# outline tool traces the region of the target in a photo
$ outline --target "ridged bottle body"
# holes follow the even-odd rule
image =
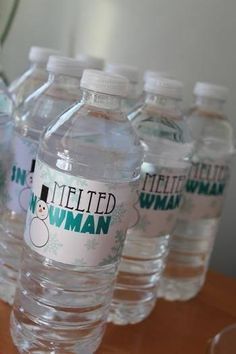
[[[94,240],[84,252],[83,258],[70,265],[56,260],[55,253],[47,258],[32,250],[29,246],[25,245],[19,284],[16,295],[11,325],[13,339],[20,353],[80,353],[89,354],[95,352],[101,341],[111,301],[119,256],[122,250],[122,240],[120,247],[116,248],[116,257],[107,257],[105,261],[93,266],[88,262],[95,262],[96,257],[100,257],[98,249],[100,241],[99,236],[93,235]],[[61,117],[56,125],[52,126],[44,136],[39,150],[38,161],[54,172],[55,176],[61,173],[63,179],[83,179],[83,192],[88,183],[97,183],[109,186],[110,193],[114,193],[114,188],[118,185],[122,188],[136,180],[139,176],[142,153],[142,148],[130,124],[116,108],[103,109],[103,104],[108,100],[108,106],[114,107],[105,94],[92,95],[87,91],[86,95],[86,102],[75,106]],[[70,236],[86,240],[89,234],[78,234],[74,232]],[[112,223],[123,218],[122,207]],[[60,256],[72,257],[64,253]],[[99,101],[102,107],[97,107]],[[75,187],[79,182],[73,182]],[[89,254],[94,256],[88,258]]]
[[[229,122],[225,117],[216,102],[213,107],[208,107],[207,100],[203,101],[200,106],[195,107],[190,113],[187,118],[191,132],[196,142],[195,152],[192,158],[192,165],[186,186],[184,200],[171,241],[167,265],[161,281],[161,285],[158,292],[158,296],[163,297],[169,300],[187,300],[197,295],[204,283],[209,262],[220,220],[225,193],[229,178],[229,169],[232,155],[234,150],[233,137],[233,131]]]
[[[31,190],[36,157],[40,136],[44,128],[61,113],[80,98],[79,80],[60,78],[51,77],[49,81],[40,88],[15,110],[15,114],[12,140],[10,142],[11,163],[8,167],[8,172],[4,192],[6,195],[6,205],[0,217],[0,261],[1,263],[0,276],[1,283],[0,288],[0,298],[11,304],[13,302],[20,262],[25,221]]]
[[[159,282],[160,276],[164,268],[169,246],[170,233],[174,225],[181,198],[183,186],[188,170],[188,162],[183,160],[191,152],[191,145],[185,123],[182,118],[178,107],[179,101],[172,99],[164,98],[160,96],[147,95],[146,104],[129,117],[140,138],[145,150],[145,157],[141,172],[141,181],[139,187],[138,195],[134,209],[132,224],[128,231],[115,289],[109,320],[116,324],[124,324],[140,322],[150,314],[156,302],[156,293]]]

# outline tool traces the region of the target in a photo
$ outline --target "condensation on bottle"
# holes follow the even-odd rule
[[[81,98],[81,92],[79,86],[84,66],[77,60],[65,57],[55,56],[50,56],[47,67],[49,73],[47,82],[39,88],[20,105],[15,109],[14,124],[10,148],[11,158],[11,162],[9,167],[4,191],[6,201],[4,209],[0,216],[0,298],[12,304],[14,296],[21,254],[22,244],[22,239],[26,214],[30,198],[36,157],[40,135],[44,128],[61,113],[72,105]]]
[[[226,190],[229,179],[231,158],[234,151],[234,139],[232,126],[224,114],[224,104],[227,98],[228,88],[200,82],[195,85],[194,93],[196,97],[195,105],[189,112],[186,118],[193,138],[196,142],[195,151],[192,158],[192,165],[186,185],[184,199],[171,242],[167,265],[158,290],[158,296],[171,300],[187,300],[194,297],[201,289],[204,283],[212,250],[219,225]]]
[[[31,198],[24,236],[25,240],[19,281],[11,321],[11,331],[14,342],[20,353],[71,353],[90,354],[95,352],[101,342],[111,302],[117,267],[122,251],[129,220],[130,209],[133,203],[139,177],[143,151],[139,140],[127,118],[121,110],[122,97],[126,94],[128,82],[125,78],[94,70],[85,70],[81,82],[83,92],[82,101],[60,116],[58,120],[50,125],[42,137],[36,164]]]

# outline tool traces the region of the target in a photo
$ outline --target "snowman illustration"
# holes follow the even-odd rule
[[[31,163],[31,167],[29,172],[26,177],[26,187],[22,189],[19,195],[19,204],[22,210],[26,212],[28,208],[30,198],[31,194],[31,190],[33,179],[33,175],[35,168],[35,159],[33,159]]]
[[[36,217],[33,218],[30,223],[29,232],[30,238],[33,245],[38,248],[42,248],[43,247],[48,243],[49,239],[49,231],[45,221],[46,220],[48,216],[48,212],[47,199],[49,189],[47,186],[43,185],[42,186],[40,198],[37,203],[36,206]]]

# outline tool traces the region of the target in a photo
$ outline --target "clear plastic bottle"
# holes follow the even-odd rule
[[[103,58],[101,58],[93,56],[83,53],[79,53],[78,55],[77,53],[76,59],[81,60],[79,61],[83,62],[87,69],[90,69],[103,70],[105,62]]]
[[[7,201],[5,209],[0,216],[0,297],[11,304],[14,296],[21,254],[23,232],[25,223],[25,219],[31,193],[31,188],[36,156],[40,134],[47,125],[61,113],[81,98],[81,94],[79,86],[83,70],[83,66],[79,61],[69,58],[57,56],[50,56],[47,67],[49,72],[49,77],[47,82],[30,96],[18,108],[15,113],[15,126],[11,146],[11,150],[13,157],[8,176],[6,186]]]
[[[219,225],[223,201],[229,177],[229,167],[232,155],[234,151],[234,139],[232,126],[224,114],[224,106],[227,96],[227,89],[223,87],[214,85],[207,83],[197,83],[194,90],[196,98],[195,106],[190,111],[187,117],[187,121],[196,144],[195,152],[192,158],[192,165],[186,186],[184,200],[173,235],[170,246],[170,251],[167,264],[158,293],[158,295],[169,300],[187,300],[195,296],[201,289],[204,283],[207,269],[215,238]]]
[[[9,91],[11,94],[16,106],[18,106],[31,94],[43,84],[47,81],[48,75],[46,68],[47,62],[50,55],[56,55],[60,53],[54,49],[44,48],[35,46],[30,49],[29,53],[29,57],[30,65],[29,69],[25,72],[18,78],[12,82],[9,88]]]
[[[10,143],[12,136],[12,119],[11,119],[13,111],[13,101],[11,97],[3,80],[0,78],[0,211],[1,213],[6,202],[5,187],[7,173],[9,166],[11,158],[10,149]]]
[[[173,229],[182,196],[183,186],[187,176],[189,168],[187,158],[192,149],[191,140],[180,110],[180,104],[182,97],[182,84],[178,81],[161,78],[149,79],[145,84],[146,100],[142,108],[129,115],[130,119],[140,138],[145,150],[145,156],[141,171],[141,179],[125,244],[113,298],[109,320],[116,324],[124,324],[140,322],[148,316],[155,305],[157,288],[161,274],[163,270],[168,250],[170,234]]]
[[[129,82],[129,88],[127,97],[123,100],[123,110],[128,114],[134,111],[140,103],[141,89],[139,82],[139,71],[137,67],[121,64],[113,63],[108,63],[106,66],[105,71],[111,73],[117,74],[123,76],[127,78]]]
[[[46,353],[89,354],[94,353],[101,341],[110,306],[118,262],[122,251],[129,218],[129,213],[134,197],[143,154],[143,149],[130,123],[121,111],[121,96],[126,94],[128,82],[124,78],[93,70],[85,70],[81,82],[83,93],[82,101],[61,116],[58,121],[50,126],[42,137],[35,171],[32,198],[28,212],[25,233],[25,242],[19,284],[16,294],[11,324],[12,337],[20,353]]]

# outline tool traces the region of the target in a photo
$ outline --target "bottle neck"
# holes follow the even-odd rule
[[[167,110],[180,110],[180,108],[181,100],[173,98],[160,95],[152,93],[146,92],[145,93],[145,103],[148,105],[154,106]]]
[[[210,112],[223,113],[225,101],[213,98],[206,97],[200,96],[196,96],[195,102],[195,106],[200,108],[206,111]]]
[[[131,83],[133,82],[129,83],[129,88],[128,92],[127,99],[137,99],[141,94],[140,90],[139,85],[138,83]]]
[[[73,87],[77,87],[79,90],[80,86],[80,79],[82,78],[73,77],[63,74],[56,74],[51,72],[48,77],[48,81],[54,85],[60,87],[68,87],[66,86]]]
[[[93,106],[108,110],[121,111],[122,98],[121,97],[97,92],[84,89],[82,95],[82,103]]]

